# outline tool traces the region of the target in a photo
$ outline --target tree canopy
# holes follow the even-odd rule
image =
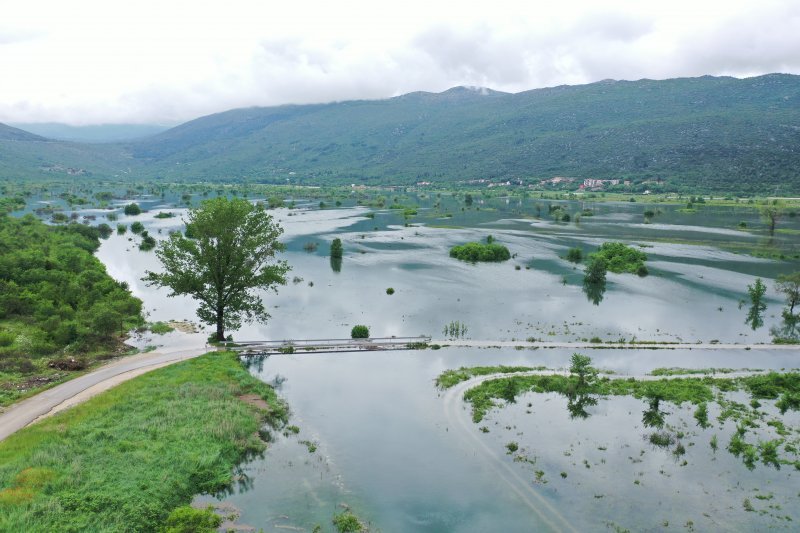
[[[203,201],[199,207],[190,210],[185,221],[190,239],[177,232],[160,244],[156,252],[163,266],[163,272],[147,272],[144,279],[147,284],[171,289],[169,296],[188,295],[199,302],[198,316],[201,321],[216,326],[215,339],[220,341],[225,339],[225,329],[238,329],[243,321],[267,321],[269,315],[257,290],[273,290],[286,283],[286,273],[291,269],[285,261],[275,259],[276,254],[285,248],[278,240],[283,231],[261,205],[254,205],[243,199],[220,197]]]

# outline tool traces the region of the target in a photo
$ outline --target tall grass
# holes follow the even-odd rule
[[[195,493],[220,491],[230,484],[232,468],[249,456],[263,451],[265,445],[256,435],[266,420],[275,425],[285,422],[287,411],[271,387],[250,376],[232,353],[213,353],[152,372],[125,383],[82,404],[23,430],[0,444],[0,531],[153,531],[163,524],[171,510],[189,502]],[[238,399],[245,394],[255,394],[267,401],[270,410],[266,411]]]

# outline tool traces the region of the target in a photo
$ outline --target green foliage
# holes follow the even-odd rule
[[[753,285],[748,285],[748,293],[751,301],[751,305],[745,322],[754,330],[755,330],[763,325],[762,313],[766,308],[766,303],[762,300],[766,292],[766,287],[761,278],[757,278]]]
[[[794,309],[800,302],[800,272],[795,272],[790,274],[781,274],[777,276],[775,289],[786,297],[787,310],[786,310],[790,319],[795,317]]]
[[[644,268],[644,262],[647,258],[645,253],[619,242],[607,242],[602,244],[598,250],[589,256],[591,262],[592,258],[603,258],[606,262],[607,266],[607,270],[616,273],[636,273],[640,275],[646,275],[648,271]]]
[[[169,333],[175,330],[175,328],[164,322],[158,321],[160,322],[155,322],[148,325],[148,329],[154,334],[161,335]]]
[[[590,365],[593,363],[590,357],[577,353],[573,353],[569,370],[571,374],[577,378],[576,389],[585,389],[593,385],[598,373],[596,369]]]
[[[462,367],[457,370],[446,370],[437,377],[436,381],[436,385],[443,389],[451,388],[459,383],[477,376],[494,374],[499,373],[515,373],[539,370],[546,370],[546,367],[507,366],[499,366]]]
[[[159,212],[153,217],[156,219],[165,219],[172,218],[176,216],[175,213],[167,212]]]
[[[271,209],[279,208],[284,206],[284,199],[280,197],[274,196],[273,196],[268,199],[268,207]]]
[[[566,259],[571,262],[576,263],[580,263],[583,258],[583,253],[581,247],[573,247],[567,252]]]
[[[251,376],[242,366],[234,353],[214,353],[156,370],[122,384],[77,406],[22,430],[0,444],[0,531],[156,531],[167,522],[171,511],[190,502],[196,493],[213,493],[230,486],[233,467],[251,455],[262,452],[266,445],[256,436],[268,412],[240,400],[241,395],[256,394],[268,403],[271,424],[285,422],[286,409],[269,386]],[[186,512],[178,512],[176,516],[190,519]]]
[[[395,292],[395,290],[391,287],[390,287],[386,289],[386,294],[389,295],[393,295]]]
[[[145,231],[142,234],[142,240],[138,247],[142,251],[149,251],[155,248],[157,244],[157,241]]]
[[[452,248],[449,253],[450,257],[469,262],[501,262],[510,259],[511,255],[507,247],[503,245],[492,242],[488,243],[470,242],[463,245],[458,245]]]
[[[126,284],[115,282],[107,273],[103,265],[92,253],[99,245],[97,228],[75,224],[59,227],[50,227],[31,216],[14,218],[3,215],[0,219],[0,267],[0,318],[14,336],[14,341],[0,350],[0,358],[13,358],[28,368],[32,360],[37,369],[45,364],[38,359],[69,346],[73,352],[83,352],[115,344],[120,336],[141,323],[141,301],[131,295]]]
[[[364,526],[358,518],[349,510],[346,510],[341,513],[334,514],[332,521],[338,533],[351,533],[364,531]]]
[[[704,402],[698,405],[694,413],[694,418],[696,419],[699,426],[705,429],[705,428],[709,427],[708,418],[708,413],[707,404]]]
[[[330,249],[330,257],[334,259],[341,259],[343,255],[343,247],[341,239],[337,238],[334,238],[331,244]]]
[[[124,208],[124,214],[130,216],[134,216],[138,215],[142,213],[142,211],[139,205],[135,203],[129,203]]]
[[[608,263],[605,258],[600,256],[590,255],[587,265],[585,269],[584,284],[596,285],[605,284]]]
[[[468,330],[468,328],[466,324],[457,320],[449,322],[443,329],[443,335],[452,338],[466,337],[465,336]]]
[[[439,94],[413,93],[388,100],[240,109],[200,118],[157,136],[118,145],[43,142],[0,126],[1,151],[0,176],[50,177],[72,166],[101,177],[130,166],[137,175],[162,178],[166,181],[256,178],[307,184],[411,184],[430,177],[441,183],[486,178],[503,181],[524,176],[580,176],[602,178],[631,178],[633,191],[665,189],[780,193],[800,190],[800,162],[795,131],[784,125],[800,123],[798,100],[800,77],[776,74],[744,79],[718,77],[602,82],[529,91],[516,94],[482,94],[458,87]],[[664,184],[651,182],[665,176]],[[42,162],[59,161],[58,166]]]
[[[137,234],[141,234],[145,231],[145,227],[144,226],[141,222],[137,221],[136,221],[131,224],[130,229],[132,233]]]
[[[222,523],[222,518],[214,513],[211,508],[203,509],[197,509],[187,505],[179,507],[170,513],[161,532],[164,533],[214,533]]]
[[[351,338],[356,339],[369,338],[369,328],[364,325],[355,325],[351,330]]]
[[[211,200],[204,200],[199,207],[191,209],[187,216],[187,225],[192,227],[193,239],[187,239],[179,233],[172,233],[167,241],[163,241],[156,252],[164,268],[163,273],[147,272],[145,279],[147,284],[171,289],[170,296],[187,295],[199,301],[198,316],[205,323],[215,325],[217,340],[225,340],[224,329],[237,329],[243,321],[266,321],[269,317],[263,302],[254,290],[275,290],[276,286],[286,284],[286,274],[290,269],[286,262],[274,260],[276,254],[285,248],[278,240],[283,230],[261,206],[254,206],[244,199],[219,197]]]

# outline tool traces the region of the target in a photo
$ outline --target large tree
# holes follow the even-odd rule
[[[169,296],[188,295],[199,302],[198,317],[204,322],[216,326],[215,338],[219,341],[225,340],[225,329],[238,329],[243,321],[265,321],[270,317],[255,290],[273,290],[286,283],[286,274],[290,268],[285,261],[275,259],[275,254],[285,248],[278,240],[283,230],[260,205],[253,205],[245,200],[220,197],[202,202],[199,207],[190,210],[185,221],[190,239],[179,233],[172,234],[168,240],[162,242],[156,252],[163,265],[163,272],[146,272],[146,284],[171,288]]]

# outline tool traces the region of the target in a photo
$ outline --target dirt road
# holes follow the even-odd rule
[[[39,419],[81,402],[122,382],[152,370],[201,355],[209,351],[202,341],[196,341],[183,348],[179,349],[173,347],[168,349],[139,354],[117,360],[79,377],[61,384],[13,405],[0,414],[0,441],[22,428]]]

